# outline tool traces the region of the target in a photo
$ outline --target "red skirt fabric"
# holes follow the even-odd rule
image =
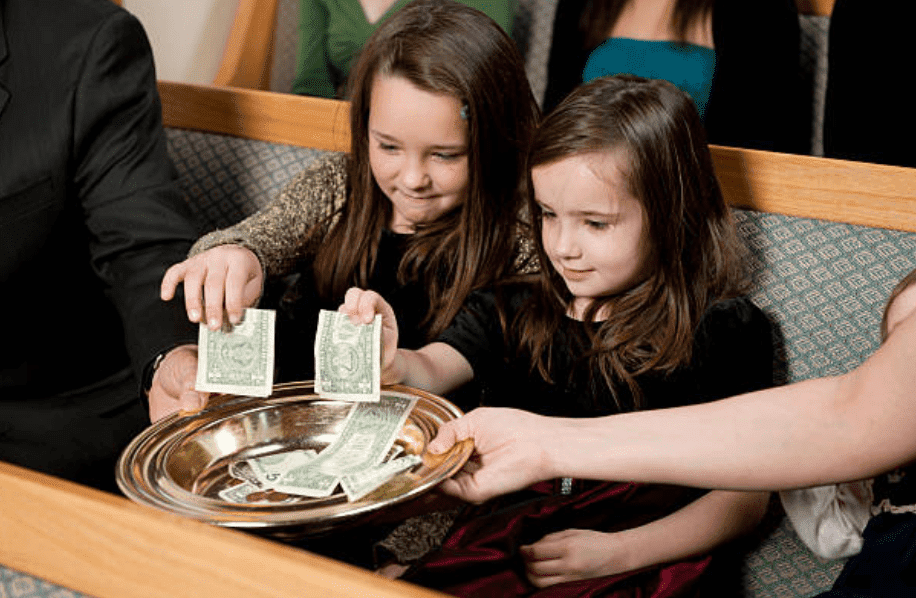
[[[577,482],[572,495],[556,494],[557,481],[536,485],[525,491],[499,498],[479,506],[469,507],[459,515],[442,545],[408,570],[401,579],[453,595],[471,598],[500,598],[525,597],[547,598],[594,597],[632,598],[668,598],[698,596],[700,578],[712,560],[707,556],[615,575],[559,584],[539,590],[528,582],[519,546],[534,543],[548,534],[573,528],[612,532],[636,527],[668,515],[698,498],[705,491],[675,486],[621,483]]]

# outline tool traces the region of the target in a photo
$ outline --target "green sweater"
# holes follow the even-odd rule
[[[345,81],[352,62],[370,36],[382,21],[406,5],[411,0],[396,0],[386,13],[374,24],[367,21],[359,0],[300,0],[299,39],[297,54],[297,69],[292,91],[297,94],[337,98],[337,90]],[[473,7],[487,14],[511,36],[516,0],[458,0],[463,4]]]

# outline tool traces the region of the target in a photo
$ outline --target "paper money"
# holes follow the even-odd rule
[[[397,396],[386,395],[377,403],[361,403],[357,405],[348,418],[342,431],[332,444],[325,449],[315,461],[323,471],[339,475],[354,473],[377,466],[382,462],[395,442],[417,399]]]
[[[345,475],[340,479],[340,484],[348,498],[352,502],[356,501],[378,488],[395,476],[409,469],[422,462],[420,455],[409,454],[402,457],[388,461],[376,467],[362,472]]]
[[[350,322],[349,316],[335,311],[321,310],[314,346],[315,360],[315,391],[321,396],[332,399],[365,402],[378,402],[380,398],[381,356],[381,316],[377,314],[372,324],[364,325],[355,325]]]
[[[225,501],[238,504],[247,504],[249,495],[254,493],[260,491],[259,487],[247,481],[224,489],[219,492],[218,496]]]
[[[358,476],[375,469],[386,459],[415,403],[415,398],[383,396],[378,403],[358,403],[348,416],[340,433],[335,440],[311,460],[291,467],[269,482],[271,488],[281,492],[317,498],[331,495],[343,476],[350,475]],[[353,486],[365,487],[368,482],[354,481]]]
[[[231,477],[247,482],[259,488],[263,488],[264,484],[257,476],[251,466],[245,461],[234,461],[228,467],[228,471]]]
[[[273,503],[273,504],[294,502],[300,499],[296,497],[276,492],[270,489],[264,489],[256,485],[246,481],[224,489],[218,492],[218,496],[224,501],[237,504],[242,504]]]
[[[228,393],[263,397],[270,396],[273,387],[275,311],[249,308],[245,310],[242,322],[225,330],[212,331],[202,323],[199,329],[198,354],[198,367],[195,389],[201,391]]]
[[[280,478],[282,474],[291,469],[305,464],[313,460],[317,455],[317,451],[297,449],[297,450],[283,452],[247,459],[236,466],[237,472],[240,476],[246,475],[246,466],[258,481],[260,487],[272,488],[275,482]],[[230,466],[230,475],[235,475]]]

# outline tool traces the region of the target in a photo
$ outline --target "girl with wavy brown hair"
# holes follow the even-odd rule
[[[405,325],[405,346],[420,347],[444,331],[470,292],[526,267],[529,251],[521,223],[524,151],[539,114],[516,46],[498,25],[481,12],[449,0],[416,0],[384,22],[368,41],[350,75],[350,153],[333,154],[309,166],[287,186],[276,201],[235,226],[206,235],[194,245],[187,260],[172,267],[163,280],[163,298],[170,299],[183,280],[189,319],[219,328],[225,308],[233,324],[260,296],[265,278],[277,280],[298,272],[300,281],[281,301],[277,330],[278,380],[310,379],[313,374],[312,347],[319,308],[336,308],[349,286],[383,289]]]
[[[734,224],[717,182],[699,116],[690,98],[667,82],[624,77],[598,79],[576,90],[537,127],[529,153],[529,200],[542,272],[472,293],[460,314],[435,342],[418,350],[397,349],[398,323],[389,305],[375,292],[351,288],[341,309],[358,322],[383,314],[383,382],[404,383],[442,394],[474,379],[484,384],[486,406],[514,407],[546,415],[586,419],[629,411],[672,407],[690,401],[706,401],[772,385],[772,339],[768,318],[743,294],[744,278]],[[440,548],[406,571],[407,580],[464,596],[572,596],[691,595],[704,585],[712,549],[755,527],[767,505],[766,493],[704,492],[681,487],[560,479],[466,509],[455,522]]]

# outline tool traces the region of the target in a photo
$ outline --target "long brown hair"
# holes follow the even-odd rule
[[[595,48],[607,39],[607,34],[612,28],[627,4],[639,0],[589,0],[584,6],[580,19],[580,29],[583,34],[584,48]],[[706,18],[711,14],[715,0],[675,0],[674,10],[672,14],[672,27],[677,36],[677,41],[684,41],[690,27]]]
[[[348,90],[351,103],[351,149],[348,166],[349,182],[348,199],[334,228],[317,253],[314,266],[317,289],[324,298],[341,297],[350,285],[366,286],[375,265],[378,243],[393,214],[391,204],[378,186],[370,170],[368,121],[373,81],[377,75],[398,76],[429,92],[450,94],[462,102],[468,123],[469,187],[465,203],[433,222],[418,227],[399,266],[398,281],[420,280],[429,293],[430,309],[423,322],[428,340],[436,336],[449,324],[470,291],[490,283],[512,271],[519,212],[523,205],[523,153],[540,114],[528,82],[521,57],[513,41],[486,14],[451,0],[415,0],[383,23],[368,40],[351,73]]]
[[[714,301],[739,295],[746,287],[735,226],[716,179],[702,124],[692,100],[669,82],[628,76],[598,78],[576,89],[537,127],[528,155],[529,210],[538,213],[530,169],[587,153],[614,152],[625,160],[623,170],[631,194],[641,202],[646,215],[646,233],[650,248],[645,277],[633,287],[616,295],[595,299],[586,311],[584,320],[591,323],[599,312],[609,316],[596,328],[587,326],[591,349],[586,357],[595,363],[591,371],[600,373],[612,391],[619,381],[628,385],[637,409],[641,404],[641,393],[633,378],[649,372],[667,373],[690,361],[694,333],[704,312]],[[551,379],[550,345],[573,299],[560,274],[550,264],[543,247],[541,219],[534,217],[535,240],[542,266],[529,309],[524,309],[513,324],[521,344],[532,355],[532,368]]]

